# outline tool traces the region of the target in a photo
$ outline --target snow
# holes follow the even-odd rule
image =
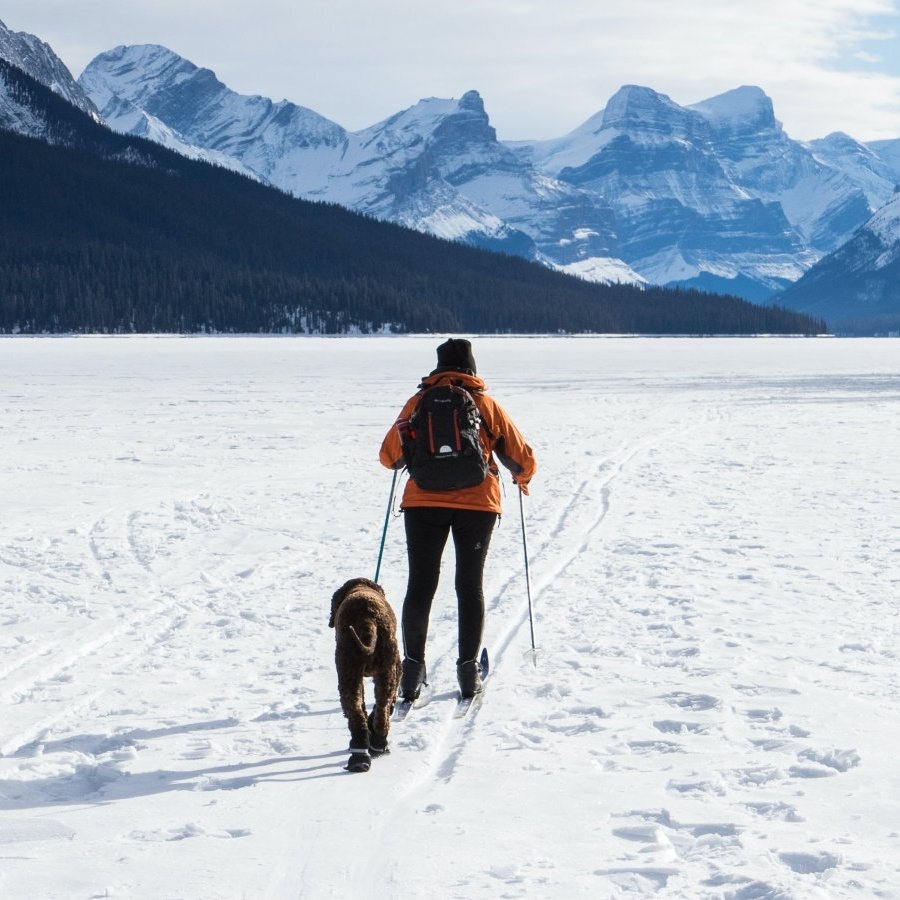
[[[9,338],[0,340],[0,691],[5,705],[0,732],[0,895],[5,897],[260,898],[387,897],[793,898],[900,897],[898,604],[900,359],[891,340],[772,339],[474,338],[480,372],[536,448],[541,468],[525,501],[539,660],[532,665],[518,503],[507,483],[506,513],[495,535],[485,577],[492,680],[482,706],[462,723],[453,719],[455,632],[451,550],[433,612],[428,661],[435,699],[391,732],[392,751],[363,776],[344,773],[349,735],[337,701],[329,596],[347,577],[373,575],[391,478],[375,461],[380,440],[408,393],[432,366],[438,335],[425,338]],[[390,518],[381,580],[398,610],[406,584],[402,522]]]
[[[412,228],[419,222],[431,234],[449,240],[459,240],[474,233],[480,233],[487,237],[502,238],[506,227],[503,221],[497,217],[478,209],[475,205],[467,202],[464,198],[456,196],[443,205],[437,205],[426,215],[418,217],[414,214],[402,216],[403,223]],[[417,206],[413,204],[411,209],[416,210]],[[429,196],[433,196],[438,192],[434,192]]]
[[[603,109],[570,133],[561,138],[534,142],[504,142],[507,147],[518,152],[522,152],[544,171],[558,173],[567,168],[577,168],[585,164],[622,133],[618,128],[604,128],[605,109]]]
[[[13,95],[6,80],[0,74],[0,128],[20,134],[43,134],[47,124],[31,109],[21,105]]]
[[[646,284],[646,280],[620,259],[613,257],[592,257],[565,265],[553,264],[551,267],[589,281],[610,284]]]
[[[744,85],[691,106],[690,108],[712,122],[716,127],[749,128],[757,129],[776,126],[774,118],[772,101],[762,89],[756,86]]]
[[[889,248],[894,248],[900,241],[900,196],[889,202],[879,209],[865,227],[869,231],[875,235],[883,245]]]
[[[100,121],[97,110],[82,90],[75,82],[66,66],[49,45],[32,34],[12,31],[0,20],[0,58],[5,59],[43,84],[55,93],[87,114],[96,121]]]
[[[816,260],[810,252],[794,255],[773,253],[766,257],[750,253],[745,254],[704,252],[699,260],[694,252],[666,249],[662,252],[644,258],[640,270],[652,283],[665,284],[688,280],[705,273],[727,279],[733,279],[748,273],[763,283],[769,283],[773,289],[778,289],[777,279],[796,281]]]

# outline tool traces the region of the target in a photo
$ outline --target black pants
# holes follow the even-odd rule
[[[475,659],[481,646],[484,618],[483,571],[492,532],[499,516],[492,512],[435,507],[411,507],[404,511],[409,567],[409,580],[402,613],[402,623],[405,655],[413,659],[424,662],[429,618],[432,602],[438,586],[441,560],[448,535],[452,532],[456,555],[455,585],[458,603],[459,660]]]

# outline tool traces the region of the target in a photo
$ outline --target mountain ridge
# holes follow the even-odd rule
[[[141,137],[120,134],[102,125],[14,65],[0,59],[0,109],[14,109],[44,126],[36,137],[0,127],[0,327],[6,333],[102,332],[385,333],[415,331],[554,332],[815,332],[825,327],[810,317],[757,307],[736,298],[586,283],[513,256],[485,252],[347,210],[337,204],[310,202],[203,160],[193,160]]]
[[[468,91],[457,99],[429,98],[353,134],[304,108],[282,101],[278,113],[263,124],[247,120],[265,99],[241,95],[165,48],[150,45],[121,48],[96,57],[79,79],[108,116],[113,110],[109,97],[168,124],[187,143],[231,154],[248,170],[296,196],[337,203],[363,213],[454,240],[543,262],[549,267],[601,273],[600,280],[642,282],[618,256],[611,212],[602,198],[592,197],[535,171],[531,165],[497,139],[478,91]],[[126,131],[134,127],[117,114],[110,117],[110,125]]]
[[[894,197],[883,206],[843,245],[827,256],[777,298],[778,303],[790,309],[800,310],[816,316],[827,316],[834,327],[845,333],[866,334],[879,333],[900,334],[900,190]]]
[[[628,84],[615,93],[605,108],[560,139],[536,142],[498,140],[479,92],[470,89],[457,99],[429,98],[355,133],[292,103],[264,124],[250,124],[247,111],[272,101],[236,94],[206,71],[160,47],[117,48],[95,58],[78,80],[105,112],[112,96],[173,129],[188,144],[228,154],[256,176],[298,196],[335,202],[364,213],[444,237],[516,255],[595,280],[678,285],[734,292],[760,301],[784,289],[852,234],[888,196],[894,174],[900,181],[900,160],[874,158],[868,170],[843,155],[795,142],[785,134],[771,99],[757,86],[745,85],[685,108],[649,87]],[[112,116],[113,127],[134,128],[118,116]],[[125,55],[131,68],[122,76],[120,60]]]
[[[100,119],[99,112],[84,90],[76,81],[67,67],[48,44],[34,35],[24,32],[13,32],[0,20],[0,57],[11,63],[96,120]]]
[[[334,204],[420,232],[525,259],[593,282],[657,284],[735,294],[758,301],[794,303],[801,294],[788,288],[827,261],[869,221],[900,183],[900,139],[863,144],[840,132],[804,144],[790,139],[775,115],[774,104],[761,88],[747,84],[687,107],[646,86],[625,84],[601,110],[561,139],[534,142],[499,140],[478,90],[468,90],[458,98],[427,98],[361,131],[350,132],[312,110],[289,101],[239,95],[206,70],[160,45],[119,46],[95,58],[76,82],[50,46],[31,35],[13,33],[0,22],[0,57],[53,92],[59,102],[85,113],[95,122],[109,121],[121,134],[144,138],[194,160],[209,162],[296,196]],[[78,144],[78,127],[66,109],[33,102],[33,89],[10,72],[0,83],[0,127],[43,140]],[[89,152],[146,166],[157,165],[146,143],[112,153],[92,138]],[[845,322],[849,311],[832,307],[829,314]]]

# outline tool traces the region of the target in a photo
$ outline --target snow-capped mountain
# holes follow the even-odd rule
[[[330,202],[443,237],[530,258],[591,280],[680,284],[764,299],[800,278],[817,261],[841,245],[887,200],[900,180],[900,140],[862,144],[842,133],[804,144],[790,139],[776,118],[771,99],[759,88],[746,86],[686,107],[649,88],[629,85],[617,92],[603,109],[565,137],[543,142],[502,142],[497,138],[480,95],[472,90],[455,99],[430,98],[364,130],[352,133],[312,110],[290,102],[237,94],[212,73],[158,45],[118,47],[95,58],[74,86],[50,48],[32,36],[14,34],[0,27],[0,55],[41,74],[40,79],[81,108],[99,109],[106,122],[120,132],[147,137],[187,155],[225,165],[301,197]],[[10,106],[0,97],[0,117],[10,118]]]
[[[623,256],[636,270],[658,283],[683,282],[709,288],[738,290],[753,297],[794,281],[823,254],[840,245],[887,197],[892,186],[888,169],[845,172],[834,157],[822,159],[811,149],[789,138],[775,117],[771,99],[757,87],[742,87],[690,107],[681,107],[669,98],[643,86],[622,87],[605,109],[559,140],[517,145],[520,153],[528,153],[542,171],[604,196],[614,208]]]
[[[876,213],[846,243],[821,261],[778,298],[778,304],[826,318],[834,328],[871,333],[873,329],[882,332],[900,332],[900,191]]]
[[[477,91],[471,91],[456,100],[429,99],[355,134],[312,111],[288,102],[238,94],[221,83],[210,70],[200,68],[163,47],[152,46],[118,47],[92,61],[79,80],[113,128],[166,141],[173,148],[198,148],[228,155],[265,181],[301,197],[339,203],[355,210],[441,236],[534,259],[596,280],[642,281],[618,256],[614,215],[603,198],[546,176],[498,141]]]
[[[98,111],[81,86],[77,83],[68,69],[48,44],[31,34],[12,31],[0,20],[0,57],[28,74],[52,90],[58,95],[97,120],[99,119]]]
[[[118,47],[98,57],[80,76],[78,84],[93,100],[106,123],[117,131],[148,138],[190,157],[218,164],[268,182],[264,167],[244,165],[239,144],[224,142],[210,122],[229,121],[229,111],[221,100],[225,90],[209,70],[196,68],[164,48],[154,46],[143,48]],[[260,112],[253,122],[231,123],[230,136],[260,127],[264,113]],[[114,72],[117,80],[130,89],[114,93],[107,88],[104,71]],[[253,97],[257,107],[273,107],[271,101]],[[284,147],[279,147],[271,156],[283,155]],[[161,117],[156,110],[165,102],[166,107]],[[165,84],[164,92],[157,88]]]
[[[687,108],[654,90],[633,85],[622,88],[601,111],[567,136],[553,141],[504,143],[498,140],[478,92],[470,91],[457,100],[430,98],[355,134],[301,106],[235,94],[208,71],[159,46],[118,47],[92,61],[79,81],[115,129],[150,136],[189,153],[194,148],[227,155],[264,180],[298,196],[333,202],[440,236],[521,255],[592,279],[684,284],[762,299],[795,281],[823,255],[841,244],[887,197],[893,186],[889,166],[879,166],[876,152],[868,169],[829,151],[828,139],[819,150],[789,139],[775,117],[772,102],[759,88],[743,87]]]
[[[557,268],[599,273],[599,280],[640,280],[618,258],[614,216],[604,200],[541,174],[498,141],[478,92],[470,91],[458,100],[428,99],[370,128],[350,136],[347,155],[331,167],[321,188],[307,187],[306,195],[343,203],[370,214],[442,236],[537,259]]]
[[[709,122],[716,153],[732,183],[763,202],[779,204],[788,220],[806,245],[818,253],[826,253],[838,246],[888,198],[888,180],[879,183],[863,178],[871,194],[871,200],[859,183],[838,165],[829,165],[825,158],[819,157],[809,148],[789,138],[775,117],[771,99],[760,88],[744,86],[691,107]]]
[[[900,184],[900,138],[891,140],[883,140],[870,142],[865,146],[875,153],[884,165],[888,167],[890,176],[894,183],[895,187]]]
[[[26,94],[28,86],[20,69],[0,57],[0,129],[34,137],[44,137],[47,130],[47,118],[30,102]]]
[[[615,211],[623,259],[655,283],[679,283],[729,291],[743,283],[743,293],[760,295],[797,279],[813,260],[798,234],[792,229],[779,205],[750,196],[730,178],[715,146],[713,128],[701,114],[678,106],[665,96],[647,88],[628,85],[615,94],[603,112],[563,139],[533,145],[529,150],[538,168],[570,184],[605,197]],[[519,153],[529,152],[527,147],[519,144]]]

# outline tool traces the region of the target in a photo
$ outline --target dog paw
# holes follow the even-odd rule
[[[362,751],[352,752],[345,769],[350,772],[365,772],[369,771],[371,764],[371,757],[368,752]]]

